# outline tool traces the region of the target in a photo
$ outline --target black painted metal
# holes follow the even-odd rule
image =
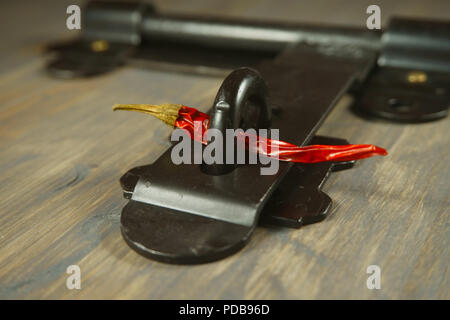
[[[108,50],[101,52],[93,52],[90,42],[82,41],[75,41],[67,43],[54,45],[47,48],[50,52],[58,52],[58,56],[47,64],[47,72],[54,77],[65,79],[81,78],[101,75],[112,71],[125,64],[128,58],[134,54],[136,48],[134,46],[117,43],[109,43]]]
[[[374,70],[362,89],[355,93],[357,99],[354,107],[369,114],[396,121],[413,122],[421,122],[439,119],[447,116],[450,97],[450,23],[434,21],[393,18],[390,22],[389,27],[382,37],[382,48],[378,63],[381,67]],[[411,74],[419,71],[422,75],[424,81],[411,81]]]
[[[386,67],[374,70],[364,85],[364,89],[354,92],[356,102],[353,107],[354,110],[359,112],[363,111],[367,114],[395,121],[411,123],[431,121],[447,117],[450,98],[450,77],[448,73],[432,72],[427,72],[422,74],[427,80],[423,82],[412,83],[407,80],[409,76],[415,70]]]
[[[129,246],[141,254],[152,259],[169,263],[188,264],[203,263],[223,258],[241,249],[249,240],[254,228],[239,224],[201,216],[158,206],[153,206],[137,201],[132,200],[124,207],[121,218],[121,228],[123,236]],[[308,165],[304,164],[295,164],[287,176],[282,181],[268,201],[261,214],[262,223],[294,228],[298,228],[303,225],[322,221],[330,211],[332,202],[329,196],[324,193],[320,189],[332,171],[347,169],[353,167],[353,162],[345,163],[324,163]],[[126,198],[130,197],[137,181],[153,169],[151,165],[134,168],[122,177],[121,182]],[[311,144],[347,144],[348,142],[342,139],[316,136],[312,139]],[[218,202],[216,206],[223,206],[230,211],[232,206]],[[198,201],[204,202],[204,198]]]
[[[264,208],[261,214],[261,218],[262,222],[292,228],[299,228],[303,225],[319,222],[326,218],[332,207],[332,201],[330,197],[320,189],[332,172],[348,169],[353,167],[354,161],[349,162],[337,162],[339,163],[328,162],[313,164],[295,164],[291,169],[286,177],[282,181]],[[321,136],[316,136],[311,140],[310,144],[335,145],[340,145],[349,144],[348,140]]]
[[[136,44],[146,42],[152,44],[162,42],[172,42],[178,45],[193,44],[208,48],[212,48],[278,52],[290,45],[297,43],[351,45],[372,49],[378,49],[380,45],[380,33],[376,31],[366,31],[354,28],[342,27],[312,26],[283,23],[269,23],[265,21],[240,21],[231,19],[227,20],[216,17],[192,16],[185,15],[181,16],[157,13],[153,6],[146,3],[138,3],[93,1],[87,4],[83,28],[85,30],[84,37],[89,40],[102,39],[113,42]]]
[[[230,172],[217,176],[204,173],[198,165],[188,164],[174,165],[171,159],[171,149],[169,149],[152,165],[135,169],[124,175],[121,180],[125,192],[130,201],[123,210],[121,222],[123,235],[129,245],[140,253],[157,260],[174,263],[199,263],[219,259],[240,249],[249,239],[259,219],[260,214],[274,192],[282,183],[294,164],[280,161],[278,172],[274,175],[261,175],[260,171],[261,165],[240,165]],[[316,58],[311,66],[297,67],[291,60],[302,61],[302,51],[293,49],[275,61],[261,64],[258,69],[267,84],[271,100],[270,104],[277,106],[279,111],[272,116],[271,128],[280,128],[280,138],[298,145],[308,144],[321,124],[340,97],[359,79],[363,77],[375,57],[369,51],[362,55],[328,58]],[[324,200],[318,189],[332,166],[328,165],[324,167],[311,167],[319,169],[310,183],[317,186],[309,192],[315,203],[305,204],[313,209],[315,205],[317,216],[323,216],[329,207],[323,204]],[[231,92],[243,87],[233,80],[247,78],[242,76],[235,78],[236,73],[232,73],[223,83],[221,90]],[[310,94],[320,86],[328,89],[315,95]],[[252,75],[254,71],[242,69],[238,73],[246,72]],[[351,58],[359,61],[355,64],[347,63]],[[229,93],[225,95],[232,98],[237,93]],[[319,69],[315,68],[316,63],[320,65]],[[299,225],[298,218],[294,225]],[[235,120],[233,126],[240,121]]]
[[[388,67],[401,68],[409,70],[419,70],[442,73],[450,73],[450,23],[442,21],[416,20],[404,18],[393,18],[390,22],[387,30],[383,35],[381,39],[382,50],[378,62],[379,66]]]
[[[83,11],[82,28],[82,36],[86,41],[105,40],[112,43],[116,43],[126,45],[139,45],[142,41],[142,25],[147,16],[154,14],[154,7],[147,3],[91,1],[89,1]]]
[[[352,51],[370,51],[379,55],[378,64],[371,65],[373,72],[366,83],[357,87],[355,109],[390,120],[414,122],[434,120],[446,116],[449,103],[448,95],[450,64],[450,23],[394,18],[385,32],[381,32],[338,27],[242,21],[202,17],[169,15],[159,14],[150,4],[90,1],[84,11],[82,35],[79,40],[49,48],[59,54],[47,66],[52,75],[63,78],[87,77],[109,72],[127,62],[141,67],[145,66],[214,75],[223,74],[223,68],[230,70],[243,66],[256,68],[265,59],[274,59],[292,46],[321,55],[345,54]],[[430,81],[421,86],[403,81],[410,71],[426,71]],[[109,49],[103,52],[96,52],[91,49],[91,43],[97,39],[109,42]],[[392,81],[391,74],[404,75],[400,81]],[[420,91],[419,95],[413,95],[414,91]],[[406,100],[413,100],[406,105]],[[394,92],[385,89],[392,88]]]

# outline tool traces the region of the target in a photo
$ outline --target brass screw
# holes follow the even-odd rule
[[[423,83],[427,81],[427,75],[425,72],[419,71],[412,71],[408,73],[407,77],[407,81],[410,83]]]
[[[92,42],[91,43],[91,50],[95,52],[103,52],[108,50],[109,48],[109,43],[105,40],[97,40]]]

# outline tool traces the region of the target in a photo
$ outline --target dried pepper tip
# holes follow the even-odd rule
[[[373,153],[377,155],[383,156],[387,156],[388,155],[388,151],[386,149],[376,146],[372,146],[373,148]]]
[[[112,107],[114,111],[119,110],[134,111],[146,113],[151,115],[161,120],[167,124],[171,126],[175,126],[176,121],[179,115],[179,111],[183,105],[179,104],[170,104],[167,103],[158,105],[140,104],[116,104]]]

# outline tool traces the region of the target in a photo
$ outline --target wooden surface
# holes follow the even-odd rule
[[[65,8],[76,1],[40,1],[38,6],[31,2],[2,1],[0,13],[1,28],[0,79],[0,298],[50,298],[54,299],[105,298],[201,298],[273,299],[346,298],[366,299],[381,298],[449,298],[448,256],[449,240],[449,119],[424,124],[408,125],[360,119],[348,110],[348,97],[332,113],[318,133],[345,138],[354,143],[372,143],[389,149],[389,157],[363,160],[352,170],[333,174],[323,189],[335,200],[332,212],[325,221],[296,230],[258,227],[249,245],[240,252],[219,262],[195,266],[168,265],[145,259],[127,247],[119,231],[120,209],[126,204],[118,180],[128,168],[153,162],[168,147],[167,138],[171,130],[150,117],[132,113],[112,113],[111,106],[115,103],[183,103],[207,110],[210,106],[222,79],[136,69],[125,67],[112,74],[87,80],[62,81],[48,77],[43,70],[44,61],[40,48],[46,42],[75,34],[65,29]],[[365,8],[373,2],[381,5],[383,22],[393,13],[435,18],[449,18],[450,1],[315,1],[309,5],[301,1],[181,1],[155,1],[162,11],[217,14],[229,16],[359,25],[365,25]],[[65,285],[68,265],[80,265],[82,290],[68,290]],[[381,266],[381,290],[368,290],[366,268],[372,264]]]

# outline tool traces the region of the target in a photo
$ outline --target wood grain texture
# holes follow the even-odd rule
[[[39,49],[44,42],[74,34],[65,29],[65,7],[77,1],[42,1],[39,6],[26,2],[2,1],[0,15],[2,40],[0,56],[0,298],[88,299],[97,298],[205,299],[226,298],[238,299],[383,298],[432,298],[449,299],[448,257],[449,243],[449,119],[423,124],[407,125],[361,119],[349,111],[347,96],[335,109],[320,130],[320,134],[345,138],[354,143],[371,143],[387,148],[391,154],[387,157],[362,160],[354,169],[333,174],[323,188],[334,200],[333,212],[325,221],[296,230],[258,227],[252,240],[241,252],[218,262],[195,266],[174,266],[147,260],[128,248],[120,235],[119,220],[121,208],[126,204],[117,179],[129,168],[155,161],[168,146],[167,139],[171,129],[152,117],[131,113],[112,113],[111,106],[115,103],[182,103],[208,110],[222,79],[136,69],[126,67],[106,76],[85,80],[61,81],[48,77],[43,70],[44,59]],[[308,4],[304,1],[181,1],[155,1],[162,11],[192,12],[267,19],[364,25],[366,5],[376,3],[381,5],[384,22],[390,13],[449,19],[449,1],[316,1]],[[82,270],[82,290],[68,290],[65,285],[67,266],[77,264]],[[381,290],[368,290],[366,268],[372,264],[380,265],[382,273]]]

